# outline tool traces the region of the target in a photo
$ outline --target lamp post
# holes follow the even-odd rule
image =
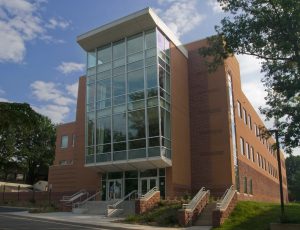
[[[273,133],[275,134],[276,146],[277,153],[278,169],[279,178],[280,192],[281,209],[281,217],[285,216],[284,215],[284,206],[283,189],[282,179],[281,164],[280,151],[279,140],[278,129],[274,129],[272,130],[268,130],[268,132]]]

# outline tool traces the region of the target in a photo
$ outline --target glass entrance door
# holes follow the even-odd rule
[[[112,180],[108,180],[107,185],[107,200],[112,200],[121,199],[122,197],[122,180],[120,179],[114,179]]]
[[[149,178],[144,178],[140,179],[140,191],[143,196],[145,194],[154,187],[157,186],[157,178],[155,177],[151,177]]]

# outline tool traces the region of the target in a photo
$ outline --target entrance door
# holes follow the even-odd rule
[[[148,178],[141,178],[140,181],[140,190],[142,195],[146,194],[146,193],[154,187],[157,186],[157,178],[155,177],[150,177]]]
[[[122,195],[122,180],[120,179],[114,179],[112,180],[108,180],[107,185],[108,183],[107,190],[107,200],[110,200],[121,199]]]

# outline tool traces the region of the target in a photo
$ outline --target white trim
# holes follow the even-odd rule
[[[175,35],[155,13],[150,7],[144,9],[126,16],[104,25],[89,31],[81,35],[77,36],[77,41],[82,48],[86,51],[90,51],[95,48],[108,43],[134,34],[143,31],[148,30],[152,28],[157,27],[167,36],[182,53],[188,59],[188,52],[183,45]],[[124,29],[121,32],[120,28]],[[129,28],[125,30],[126,26]],[[98,39],[101,37],[102,39]],[[103,37],[106,36],[106,38]]]

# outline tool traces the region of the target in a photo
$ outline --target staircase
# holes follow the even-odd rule
[[[108,208],[107,215],[109,217],[126,217],[126,216],[135,214],[135,200],[126,200],[128,201],[123,201],[122,204],[119,205],[118,208],[109,210]]]
[[[207,204],[203,211],[201,213],[198,218],[194,224],[194,226],[212,226],[212,213],[215,208],[216,210],[216,202],[212,202],[212,203]]]

